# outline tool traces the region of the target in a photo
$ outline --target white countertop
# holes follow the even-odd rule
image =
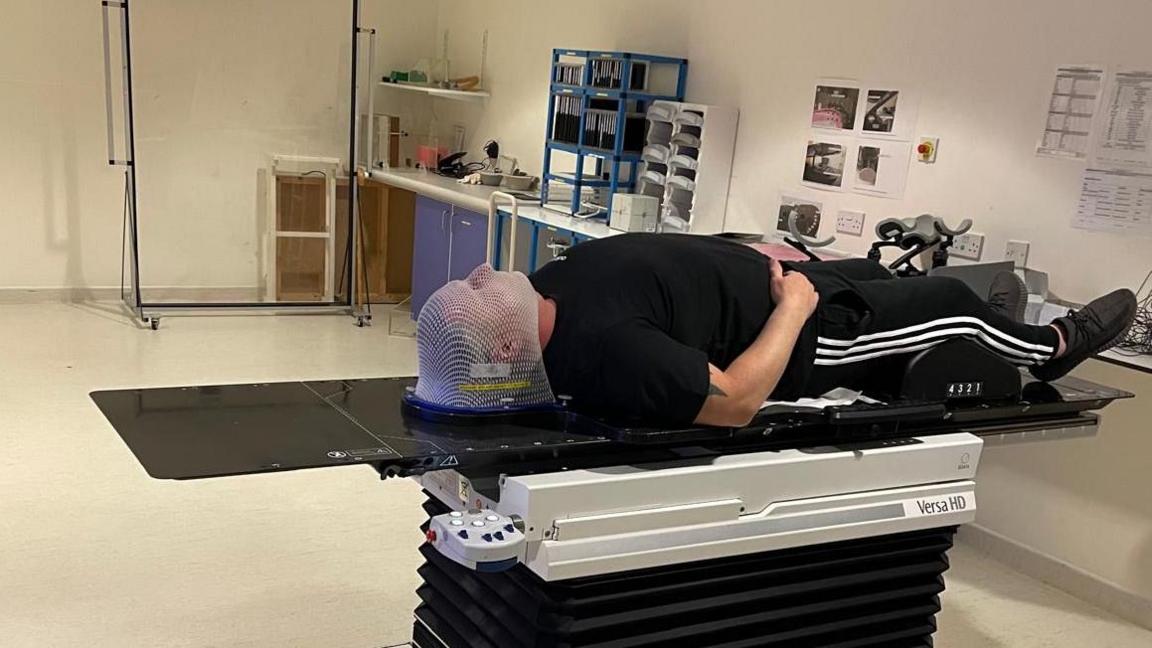
[[[489,196],[500,187],[460,184],[456,180],[419,169],[385,169],[369,171],[369,175],[372,179],[389,185],[404,189],[458,206],[483,213],[487,213]]]
[[[368,172],[373,180],[481,213],[488,213],[488,201],[492,193],[503,188],[490,186],[461,184],[454,179],[417,169],[379,169]],[[576,218],[547,210],[534,203],[520,203],[517,216],[552,227],[569,231],[592,238],[601,238],[622,233],[611,229],[602,222]],[[502,211],[508,212],[507,207],[501,206]]]
[[[1126,366],[1134,369],[1152,372],[1152,355],[1147,354],[1137,355],[1130,355],[1113,349],[1099,354],[1097,357],[1102,360]]]
[[[565,230],[591,238],[603,238],[624,233],[610,228],[601,221],[593,221],[573,217],[569,215],[559,213],[543,208],[538,205],[532,205],[528,207],[521,206],[519,213],[521,217],[538,222],[547,226]]]

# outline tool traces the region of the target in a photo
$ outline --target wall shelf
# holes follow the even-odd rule
[[[469,101],[483,101],[490,97],[490,93],[484,90],[468,91],[446,89],[428,86],[387,82],[380,82],[378,85],[389,88],[411,92],[426,94],[431,96],[454,100]]]
[[[635,189],[643,145],[646,140],[646,114],[648,106],[660,100],[682,100],[686,88],[687,59],[633,53],[554,49],[552,53],[541,203],[550,209],[605,218],[611,213],[613,197],[617,192],[629,192]],[[566,156],[556,165],[556,152]]]

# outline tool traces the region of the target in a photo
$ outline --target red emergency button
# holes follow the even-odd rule
[[[917,152],[921,155],[927,155],[931,152],[932,148],[930,144],[926,142],[920,144],[917,148]]]
[[[426,533],[426,540],[431,543],[436,542],[437,538],[437,532],[433,529],[428,529]]]

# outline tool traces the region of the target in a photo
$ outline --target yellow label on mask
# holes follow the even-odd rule
[[[472,392],[480,392],[506,390],[525,389],[530,387],[531,383],[527,381],[519,381],[517,382],[510,382],[483,384],[463,384],[459,386],[459,391]]]

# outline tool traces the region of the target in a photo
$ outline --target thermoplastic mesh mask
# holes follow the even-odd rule
[[[537,294],[526,276],[517,272],[499,272],[486,263],[476,268],[467,279],[452,281],[435,292],[424,305],[419,313],[417,336],[419,375],[414,395],[419,401],[443,408],[479,412],[553,405],[554,397],[547,379],[539,342]]]

